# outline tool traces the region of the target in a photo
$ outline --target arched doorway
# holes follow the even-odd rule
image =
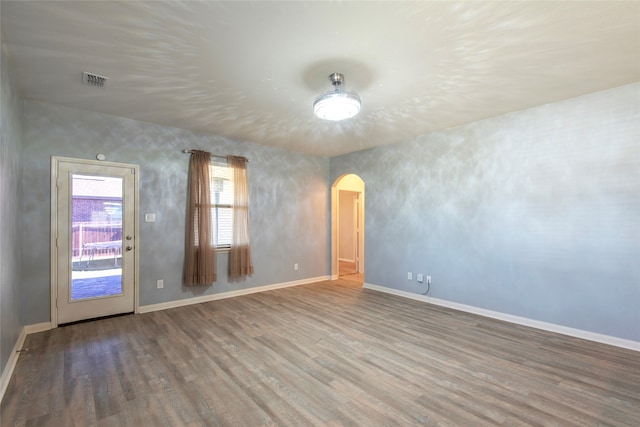
[[[332,186],[332,237],[331,241],[332,255],[331,263],[332,267],[332,279],[344,278],[361,283],[364,282],[365,261],[364,246],[364,222],[365,188],[364,181],[358,176],[354,174],[346,174],[336,179]]]

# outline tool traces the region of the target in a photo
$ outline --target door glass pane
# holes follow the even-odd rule
[[[123,179],[118,177],[109,177],[72,174],[72,231],[71,260],[72,268],[70,294],[70,301],[122,294],[122,219]]]

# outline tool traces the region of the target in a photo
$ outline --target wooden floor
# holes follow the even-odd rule
[[[355,262],[341,261],[339,261],[338,264],[339,275],[341,276],[345,275],[349,275],[357,273],[357,269],[356,264]]]
[[[295,426],[316,425],[325,426],[438,425],[637,426],[640,419],[640,353],[506,323],[357,287],[353,283],[339,280],[277,290],[140,315],[132,315],[73,325],[28,336],[25,345],[29,350],[21,355],[1,407],[1,426]]]
[[[361,285],[364,283],[364,274],[357,272],[356,262],[338,261],[339,279],[357,283]]]

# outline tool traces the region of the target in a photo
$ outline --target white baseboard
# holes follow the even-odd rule
[[[51,329],[51,322],[38,323],[40,324],[27,325],[22,328],[9,358],[0,378],[0,401],[1,403],[17,363],[20,353],[19,351],[23,348],[27,335],[34,333],[45,331]]]
[[[145,313],[173,308],[206,302],[256,293],[288,287],[303,285],[321,281],[329,280],[331,276],[320,276],[316,277],[269,285],[261,286],[215,294],[207,295],[162,303],[140,306],[138,313]]]
[[[30,325],[26,325],[24,328],[27,336],[28,335],[35,333],[42,332],[52,329],[51,323],[49,322],[44,322],[42,323],[34,324]]]
[[[1,403],[9,383],[18,360],[19,354],[20,356],[19,350],[21,350],[27,335],[24,327],[23,327],[17,339],[11,354],[4,369],[0,378],[0,401]]]
[[[440,306],[454,309],[512,323],[535,328],[583,339],[637,351],[640,351],[640,342],[611,336],[545,322],[480,308],[435,298],[427,296],[394,289],[382,286],[365,283],[363,287],[369,289],[412,299]]]

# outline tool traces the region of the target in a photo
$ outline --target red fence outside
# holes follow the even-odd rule
[[[95,258],[114,257],[122,255],[122,223],[104,223],[78,222],[72,224],[72,255],[74,262],[81,259]]]

